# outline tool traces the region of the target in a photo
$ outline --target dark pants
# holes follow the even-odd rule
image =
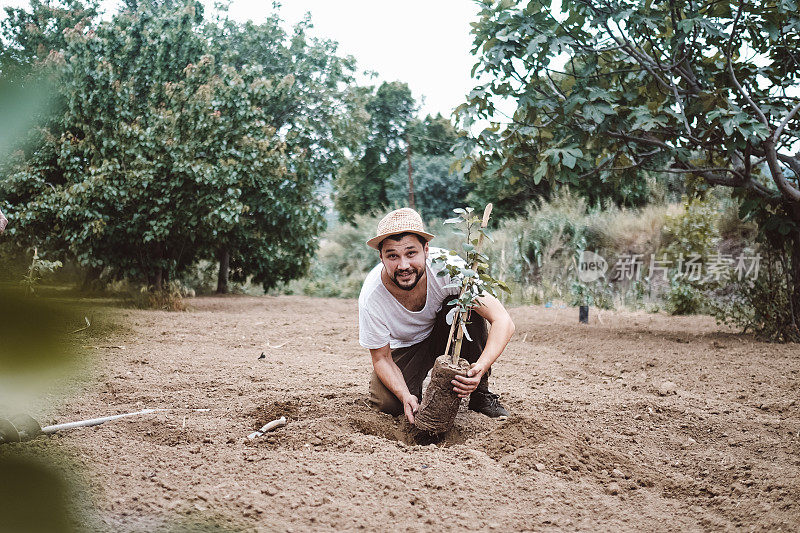
[[[444,306],[437,314],[432,332],[426,339],[412,346],[394,349],[391,353],[393,361],[400,369],[411,394],[420,399],[423,381],[434,364],[436,358],[444,354],[451,326],[446,323],[446,316],[452,306]],[[476,362],[483,351],[488,334],[487,324],[485,319],[473,311],[470,315],[467,331],[472,340],[463,339],[461,357],[470,363]],[[375,408],[395,416],[403,413],[403,406],[399,399],[383,384],[373,369],[370,382],[370,402]],[[488,378],[490,370],[484,375],[478,387],[477,391],[488,391]]]

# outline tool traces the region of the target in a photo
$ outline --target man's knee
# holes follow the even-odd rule
[[[374,370],[371,375],[370,386],[370,404],[375,408],[381,411],[392,415],[397,416],[403,413],[403,405],[398,399],[380,380]]]

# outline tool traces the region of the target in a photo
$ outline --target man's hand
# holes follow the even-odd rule
[[[465,375],[456,375],[454,380],[451,382],[454,386],[454,390],[460,398],[466,398],[476,389],[482,377],[487,370],[477,363],[473,363]]]
[[[417,412],[419,408],[418,400],[416,396],[409,394],[403,401],[404,412],[410,424],[414,425],[414,416]]]

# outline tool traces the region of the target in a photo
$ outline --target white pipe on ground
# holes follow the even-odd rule
[[[283,416],[279,419],[273,420],[265,425],[259,430],[252,433],[247,436],[248,439],[251,440],[261,436],[266,433],[278,427],[285,426],[287,422],[286,418]]]
[[[148,414],[160,411],[165,411],[169,409],[145,409],[140,411],[91,419],[48,426],[42,428],[42,433],[47,434],[51,434],[58,431],[82,427],[88,427],[102,424],[102,423],[118,419],[137,415]]]

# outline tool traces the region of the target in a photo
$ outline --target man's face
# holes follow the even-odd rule
[[[424,276],[426,271],[426,259],[428,251],[427,243],[423,245],[416,236],[406,235],[399,241],[388,239],[384,240],[381,252],[381,259],[388,276],[398,288],[408,291],[412,290]]]

